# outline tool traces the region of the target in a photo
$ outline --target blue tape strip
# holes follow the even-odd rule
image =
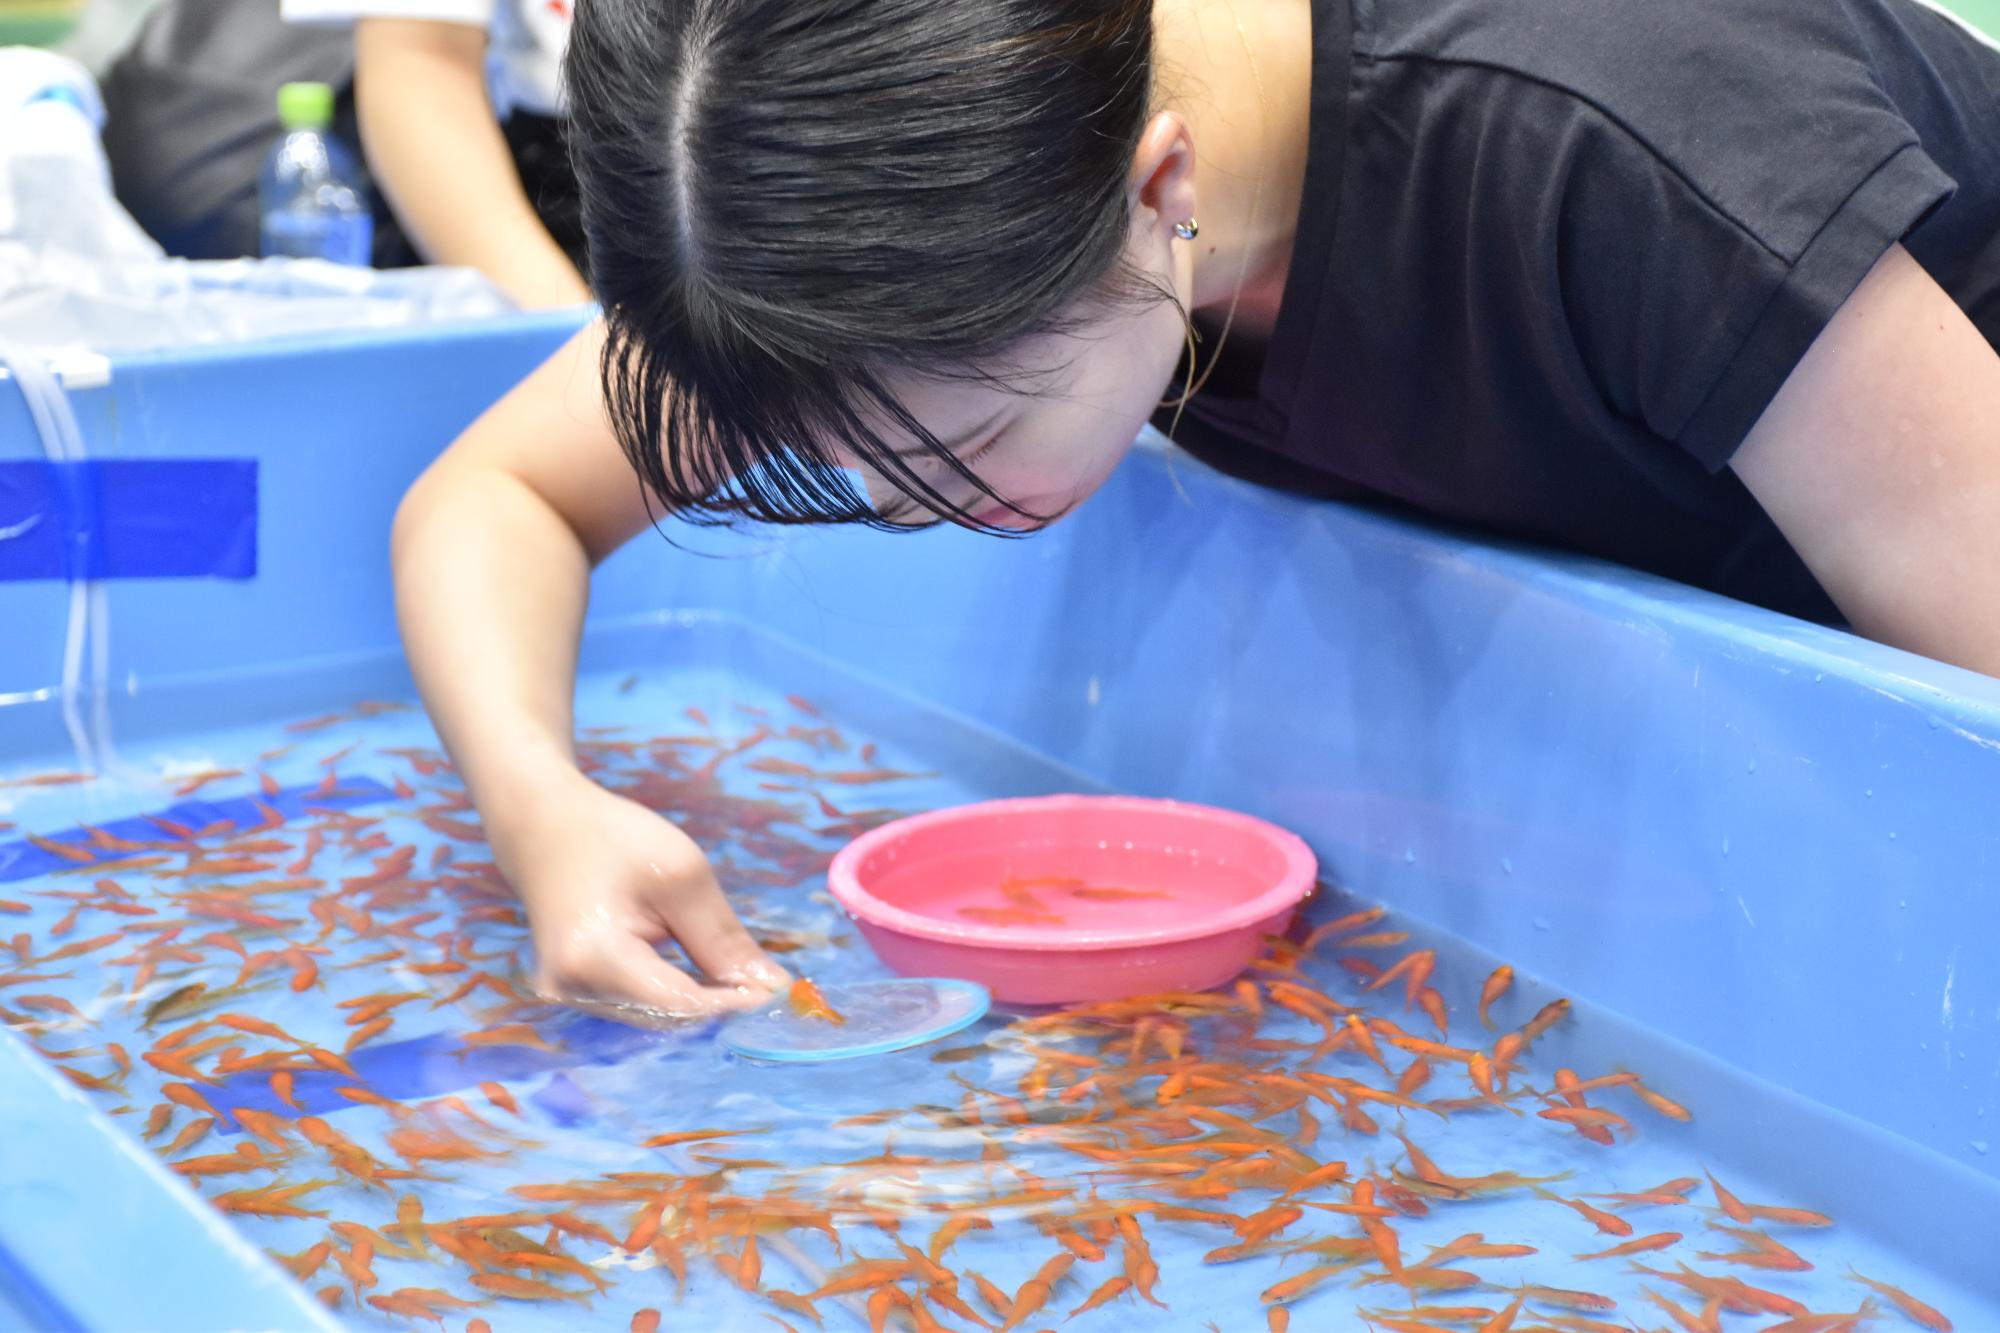
[[[468,1047],[453,1033],[433,1033],[395,1042],[371,1043],[346,1057],[357,1074],[355,1080],[324,1070],[296,1070],[290,1092],[300,1110],[279,1100],[264,1072],[233,1075],[202,1091],[212,1105],[226,1114],[215,1131],[225,1137],[242,1131],[228,1114],[240,1106],[293,1118],[300,1114],[329,1115],[354,1108],[355,1102],[338,1094],[337,1088],[360,1086],[395,1101],[412,1102],[468,1090],[483,1081],[520,1082],[542,1073],[587,1065],[608,1067],[639,1054],[710,1039],[714,1025],[659,1032],[588,1017],[567,1020],[556,1034],[562,1048],[556,1052],[522,1046]],[[569,1121],[588,1109],[587,1102]]]
[[[189,800],[155,813],[92,826],[125,841],[157,844],[174,840],[156,819],[197,831],[226,821],[234,832],[265,822],[267,810],[275,810],[289,821],[315,810],[344,809],[398,798],[392,788],[370,778],[342,776],[333,792],[324,792],[319,784],[282,789],[275,796],[218,800]],[[86,863],[29,841],[0,843],[0,883],[30,879],[61,870],[74,870]],[[126,855],[95,843],[87,830],[79,829],[44,836],[40,841],[91,854],[92,858],[110,863]]]
[[[250,459],[101,459],[77,463],[0,461],[0,582],[83,579],[196,578],[249,579],[257,572],[258,463]]]

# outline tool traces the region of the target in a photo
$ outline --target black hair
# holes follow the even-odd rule
[[[603,396],[618,442],[650,494],[668,510],[698,522],[857,523],[892,529],[835,461],[844,449],[932,513],[971,522],[870,424],[885,421],[991,500],[1002,500],[900,403],[887,380],[898,371],[1032,390],[1007,354],[1029,337],[1077,331],[1073,312],[1088,295],[1125,303],[1172,297],[1121,257],[1130,225],[1126,181],[1153,96],[1153,0],[578,0],[565,63],[570,145],[582,190],[590,281],[604,311]]]

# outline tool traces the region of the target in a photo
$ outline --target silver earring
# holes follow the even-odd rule
[[[1174,230],[1177,237],[1184,241],[1194,241],[1198,236],[1200,231],[1198,220],[1194,218],[1176,224]]]

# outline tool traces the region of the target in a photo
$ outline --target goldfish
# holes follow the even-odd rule
[[[422,1161],[456,1161],[492,1158],[503,1155],[457,1135],[427,1132],[406,1126],[391,1131],[385,1136],[389,1146],[406,1161],[414,1163]]]
[[[546,1282],[503,1273],[477,1272],[470,1277],[471,1283],[482,1290],[503,1298],[522,1301],[573,1300],[588,1306],[590,1297],[587,1293],[566,1291]]]
[[[1633,1229],[1630,1223],[1614,1214],[1596,1208],[1579,1200],[1564,1199],[1536,1185],[1532,1190],[1537,1196],[1570,1208],[1589,1221],[1602,1233],[1625,1237],[1631,1236]]]
[[[1347,1270],[1347,1264],[1332,1264],[1318,1266],[1273,1284],[1260,1295],[1259,1300],[1267,1305],[1284,1303],[1298,1299],[1329,1279]]]
[[[1523,1040],[1528,1043],[1535,1041],[1549,1029],[1566,1017],[1571,1009],[1571,1002],[1566,998],[1559,998],[1544,1006],[1522,1029]]]
[[[1088,886],[1063,890],[1070,896],[1089,901],[1115,902],[1154,899],[1171,899],[1173,895],[1163,891],[1134,889],[1111,886]]]
[[[1722,1333],[1712,1308],[1700,1316],[1696,1316],[1662,1293],[1652,1288],[1644,1288],[1643,1293],[1646,1298],[1666,1313],[1687,1333]]]
[[[234,1191],[210,1197],[210,1202],[223,1211],[269,1217],[288,1217],[299,1218],[328,1216],[324,1210],[306,1210],[295,1202],[301,1196],[336,1183],[327,1179],[292,1185],[271,1186],[259,1189]]]
[[[270,1039],[296,1044],[295,1039],[274,1025],[250,1016],[234,1013],[226,1013],[215,1016],[214,1021],[252,1035],[263,1036]]]
[[[1667,1248],[1682,1241],[1682,1233],[1664,1232],[1641,1237],[1598,1252],[1577,1254],[1572,1257],[1578,1260],[1591,1260],[1612,1257],[1621,1257],[1632,1254]]]
[[[1073,1318],[1090,1310],[1096,1309],[1129,1292],[1132,1286],[1131,1278],[1121,1275],[1112,1277],[1103,1283],[1082,1302],[1070,1311],[1064,1318]]]
[[[1314,952],[1323,941],[1370,926],[1386,917],[1388,909],[1378,906],[1351,913],[1318,927],[1308,934],[1302,946],[1303,950],[1308,953]]]
[[[1670,1273],[1634,1262],[1631,1269],[1677,1284],[1707,1300],[1720,1301],[1724,1309],[1745,1313],[1765,1312],[1795,1317],[1807,1313],[1806,1307],[1790,1298],[1751,1286],[1734,1277],[1711,1277],[1696,1272],[1683,1264],[1677,1265],[1678,1272]]]
[[[161,1091],[163,1096],[187,1109],[200,1112],[219,1121],[222,1117],[220,1112],[198,1091],[189,1084],[172,1083],[163,1085]]]
[[[1316,1167],[1293,1182],[1279,1197],[1284,1198],[1345,1179],[1347,1172],[1347,1163],[1343,1161],[1333,1161]]]
[[[766,1132],[761,1129],[704,1129],[700,1130],[678,1131],[653,1136],[643,1141],[641,1146],[655,1148],[702,1142],[717,1139]]]
[[[1620,1115],[1604,1109],[1585,1106],[1549,1107],[1537,1113],[1540,1117],[1579,1127],[1603,1128],[1614,1126],[1629,1133],[1631,1128],[1630,1122]]]
[[[487,1081],[478,1084],[479,1089],[489,1102],[497,1108],[505,1110],[518,1117],[521,1115],[518,1105],[509,1091],[498,1083]]]
[[[1945,1315],[1897,1287],[1865,1276],[1849,1266],[1847,1272],[1850,1279],[1867,1286],[1890,1301],[1909,1319],[1934,1333],[1952,1333],[1953,1324]]]
[[[465,1034],[460,1037],[461,1042],[468,1046],[491,1046],[510,1045],[531,1047],[554,1053],[560,1053],[561,1048],[551,1044],[526,1023],[514,1023],[496,1026]]]
[[[59,996],[36,994],[18,994],[12,997],[12,1002],[25,1009],[48,1013],[54,1013],[88,1022],[88,1017],[71,1002]]]
[[[367,1304],[385,1313],[405,1318],[422,1318],[442,1323],[441,1311],[477,1308],[477,1303],[463,1300],[436,1288],[403,1288],[392,1292],[368,1296]]]
[[[171,1157],[195,1145],[211,1131],[217,1122],[213,1117],[203,1116],[191,1121],[160,1151],[163,1156]]]
[[[1406,955],[1366,984],[1363,989],[1368,992],[1384,988],[1392,982],[1400,979],[1405,981],[1405,1006],[1414,1005],[1418,991],[1423,988],[1435,967],[1436,955],[1434,950],[1424,949]]]
[[[295,1098],[293,1086],[295,1078],[290,1070],[277,1070],[270,1075],[269,1086],[274,1096],[297,1112],[304,1109]]]
[[[1432,1021],[1441,1041],[1449,1033],[1449,1013],[1441,993],[1434,987],[1426,986],[1417,991],[1416,997],[1417,1006]]]
[[[557,1231],[598,1241],[614,1249],[619,1246],[618,1238],[601,1226],[567,1211],[560,1211],[545,1216],[543,1220]]]
[[[357,1242],[345,1251],[335,1249],[333,1256],[335,1261],[352,1285],[355,1296],[358,1302],[362,1288],[377,1286],[378,1280],[372,1269],[375,1249],[368,1240],[364,1239]]]
[[[820,990],[807,978],[801,977],[793,982],[788,994],[788,1002],[792,1012],[800,1018],[824,1021],[838,1025],[845,1025],[846,1018],[831,1007]]]
[[[630,1333],[657,1333],[661,1323],[661,1315],[658,1310],[648,1307],[635,1312],[630,1323]]]
[[[1536,1247],[1514,1244],[1489,1243],[1484,1240],[1483,1233],[1469,1233],[1433,1250],[1424,1260],[1424,1266],[1434,1266],[1447,1259],[1517,1258],[1531,1256],[1538,1252]]]
[[[1780,1271],[1809,1271],[1813,1265],[1786,1246],[1759,1232],[1716,1224],[1710,1228],[1734,1236],[1747,1245],[1748,1249],[1725,1252],[1698,1252],[1698,1257],[1715,1261]]]
[[[958,915],[986,924],[1002,926],[1058,926],[1065,923],[1066,918],[1056,914],[1017,907],[1002,908],[973,906],[956,908]]]
[[[1677,1178],[1647,1191],[1628,1193],[1596,1193],[1584,1197],[1607,1198],[1628,1205],[1670,1206],[1687,1202],[1686,1197],[1699,1183],[1693,1178]]]
[[[230,1113],[243,1130],[281,1152],[289,1151],[291,1145],[286,1137],[283,1119],[270,1113],[246,1107],[235,1107]]]
[[[1685,1108],[1639,1082],[1634,1081],[1630,1086],[1632,1091],[1657,1113],[1677,1121],[1687,1122],[1692,1120],[1692,1114]]]
[[[1532,1302],[1579,1310],[1606,1311],[1616,1308],[1616,1302],[1610,1298],[1594,1293],[1531,1285],[1503,1289],[1512,1291]]]
[[[304,1251],[290,1256],[273,1253],[280,1263],[301,1283],[308,1281],[322,1268],[330,1256],[333,1248],[330,1242],[320,1241]]]
[[[1775,1225],[1820,1228],[1833,1226],[1833,1219],[1825,1214],[1803,1209],[1747,1204],[1743,1206],[1753,1220]]]

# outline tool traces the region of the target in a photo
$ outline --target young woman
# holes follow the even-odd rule
[[[1807,616],[1843,614],[1864,634],[2000,674],[2000,132],[2000,54],[1917,0],[675,0],[582,0],[566,65],[594,286],[605,316],[495,407],[414,487],[397,520],[396,557],[406,639],[423,691],[531,915],[547,989],[682,1014],[751,1001],[782,976],[735,921],[696,845],[665,821],[596,789],[571,761],[569,699],[589,568],[665,509],[698,518],[1030,529],[1060,518],[1101,485],[1149,418],[1218,467],[1289,487],[1372,496],[1497,533],[1570,547]],[[655,952],[671,936],[714,984],[697,984]]]

